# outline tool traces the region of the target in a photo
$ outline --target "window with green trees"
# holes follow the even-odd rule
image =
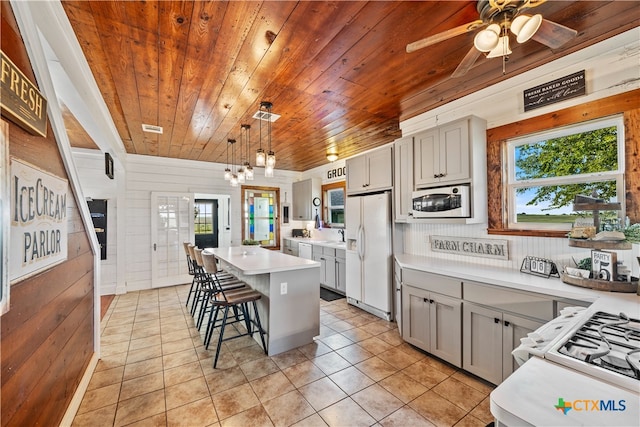
[[[579,194],[588,195],[595,194],[606,201],[615,201],[624,202],[624,128],[622,118],[618,116],[587,122],[513,140],[508,142],[508,208],[509,228],[522,229],[569,229],[577,216],[586,215],[572,211],[574,197]],[[609,216],[623,215],[623,212],[610,212]]]

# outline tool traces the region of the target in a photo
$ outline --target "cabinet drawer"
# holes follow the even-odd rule
[[[335,257],[341,259],[346,259],[346,250],[342,249],[336,249],[335,252]]]
[[[323,246],[322,249],[322,253],[325,255],[335,257],[335,248],[334,248]]]
[[[402,269],[402,283],[413,286],[417,288],[435,292],[457,298],[462,298],[462,285],[461,281],[456,279],[422,271],[410,269]]]
[[[553,299],[538,294],[501,288],[479,283],[465,281],[463,285],[464,289],[464,300],[491,307],[502,311],[511,312],[516,314],[549,321],[554,318],[554,313],[553,309],[554,303]]]
[[[314,256],[323,254],[323,247],[319,245],[315,244],[316,245],[312,245],[312,253]]]

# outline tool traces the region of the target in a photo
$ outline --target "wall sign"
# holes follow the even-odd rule
[[[10,182],[11,192],[10,218],[11,222],[10,239],[10,278],[12,282],[35,273],[67,259],[67,203],[68,181],[42,171],[33,166],[15,158],[11,158],[11,178]]]
[[[461,237],[438,236],[430,235],[431,250],[437,252],[443,252],[469,256],[508,260],[508,240],[484,239]]]
[[[1,51],[0,98],[0,105],[2,109],[2,114],[22,128],[35,135],[46,136],[47,124],[47,102],[38,89],[5,54]]]
[[[342,178],[346,178],[346,166],[345,166],[338,168],[334,168],[327,171],[327,180],[330,180]]]
[[[587,94],[586,93],[586,88],[585,69],[578,72],[523,91],[524,105],[525,112],[548,105]]]

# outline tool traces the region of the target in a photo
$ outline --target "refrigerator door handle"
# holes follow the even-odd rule
[[[365,232],[364,225],[361,225],[360,232],[360,237],[359,242],[360,248],[359,246],[360,258],[362,260],[364,260],[365,254],[365,240],[366,236]]]

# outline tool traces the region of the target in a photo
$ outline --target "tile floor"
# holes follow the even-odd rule
[[[394,323],[386,322],[346,303],[345,299],[329,302],[321,301],[321,334],[315,342],[279,355],[266,357],[256,342],[246,337],[224,342],[217,370],[212,368],[214,350],[204,350],[201,335],[185,305],[187,285],[124,294],[114,299],[102,322],[102,355],[74,421],[74,426],[336,426],[485,426],[493,420],[489,410],[489,394],[493,387],[402,342]]]

